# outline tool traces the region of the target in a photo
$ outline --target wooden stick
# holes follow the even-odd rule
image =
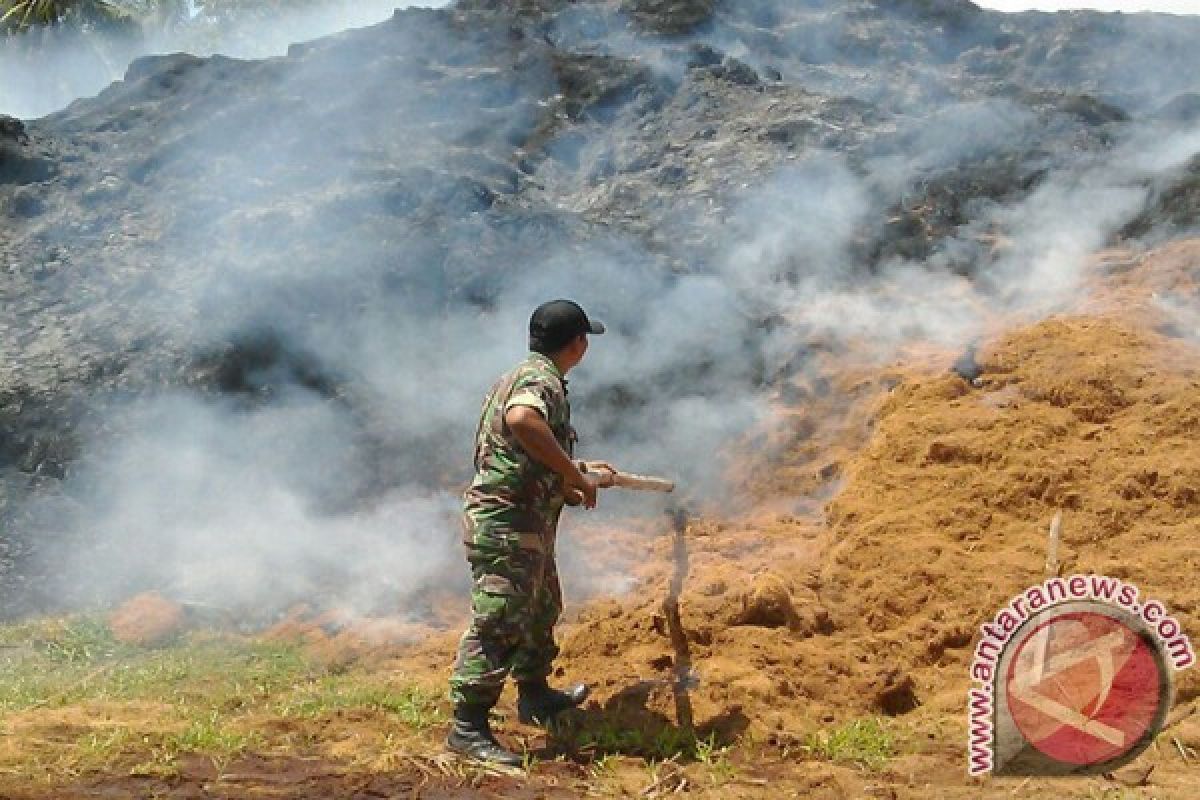
[[[1061,538],[1061,529],[1063,514],[1060,508],[1056,513],[1050,525],[1045,573],[1047,578],[1056,577],[1059,570],[1058,551]]]
[[[1050,525],[1045,566],[1045,575],[1047,579],[1057,577],[1059,569],[1058,549],[1061,536],[1062,510],[1058,509]],[[1050,636],[1049,628],[1038,632],[1033,659],[1032,683],[1036,685],[1043,677]]]
[[[694,728],[694,714],[689,693],[692,676],[692,667],[689,643],[682,622],[679,603],[689,566],[686,536],[688,513],[683,509],[672,509],[667,512],[670,519],[673,532],[673,571],[667,595],[662,606],[675,656],[675,679],[672,687],[676,708],[676,721],[679,727],[690,733]]]
[[[675,483],[664,478],[620,471],[612,468],[604,462],[580,462],[580,468],[582,472],[592,472],[596,474],[609,473],[612,477],[612,486],[644,491],[654,491],[668,493],[674,491]]]
[[[674,482],[662,478],[615,471],[613,475],[613,485],[618,487],[644,491],[671,492],[676,488]]]

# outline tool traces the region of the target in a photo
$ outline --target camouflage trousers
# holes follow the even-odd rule
[[[496,705],[509,674],[518,682],[549,676],[558,651],[552,632],[562,610],[562,597],[553,554],[553,542],[531,534],[502,534],[494,537],[477,530],[468,546],[468,556],[473,578],[471,624],[461,638],[450,684],[450,697],[457,704]]]

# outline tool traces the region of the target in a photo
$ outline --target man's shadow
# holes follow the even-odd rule
[[[691,693],[697,680],[692,664],[689,641],[681,617],[679,603],[689,563],[686,537],[689,515],[681,506],[666,510],[673,533],[672,561],[674,569],[663,606],[664,632],[672,643],[673,656],[664,666],[673,666],[671,680],[640,681],[621,690],[600,707],[595,704],[563,713],[549,726],[548,755],[564,755],[573,760],[587,762],[613,753],[656,760],[671,758],[694,759],[705,749],[709,751],[731,744],[748,726],[749,720],[738,710],[732,710],[709,720],[699,728],[695,725]],[[675,712],[675,720],[649,707],[650,696],[657,689],[670,689]]]
[[[549,726],[546,748],[538,756],[551,758],[562,756],[578,763],[589,763],[608,755],[623,755],[659,761],[669,758],[694,761],[702,748],[720,748],[733,743],[748,727],[750,720],[737,708],[708,720],[701,726],[694,726],[691,720],[673,720],[666,714],[649,708],[650,696],[657,690],[666,688],[673,691],[676,708],[681,707],[681,698],[690,711],[689,686],[682,682],[652,680],[637,682],[615,694],[602,706],[594,704],[560,713]]]

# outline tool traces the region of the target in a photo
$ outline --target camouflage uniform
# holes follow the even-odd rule
[[[564,503],[562,478],[524,453],[504,420],[506,411],[518,405],[539,410],[568,456],[573,454],[575,435],[571,427],[566,381],[549,357],[533,352],[523,362],[494,385],[485,400],[476,436],[474,480],[464,496],[464,540],[473,577],[471,625],[461,639],[451,682],[451,696],[456,704],[495,705],[509,672],[518,682],[546,677],[558,652],[552,633],[563,606],[554,555],[557,522]]]

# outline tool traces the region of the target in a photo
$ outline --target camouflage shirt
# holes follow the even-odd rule
[[[550,358],[538,353],[530,353],[525,360],[493,386],[484,402],[476,436],[474,459],[475,477],[464,496],[464,506],[470,525],[475,528],[504,530],[543,535],[552,534],[563,505],[563,480],[559,475],[530,457],[517,441],[504,418],[506,412],[517,405],[536,409],[548,423],[555,437],[568,455],[573,455],[575,435],[571,426],[566,381]]]

